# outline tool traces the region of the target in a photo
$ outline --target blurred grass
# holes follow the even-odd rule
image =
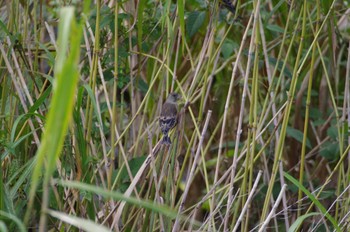
[[[91,231],[97,228],[118,231],[177,231],[194,230],[207,231],[264,230],[264,225],[274,231],[347,230],[349,221],[349,163],[350,53],[345,52],[349,47],[349,11],[347,1],[234,1],[235,13],[229,1],[105,1],[88,1],[62,2],[13,1],[0,3],[0,123],[1,180],[0,185],[0,230],[71,230],[75,227]],[[161,146],[158,119],[163,101],[170,91],[177,91],[183,96],[178,126],[171,133],[173,145],[168,147]],[[263,171],[262,178],[255,183],[259,170]],[[274,206],[278,196],[281,201]]]
[[[43,169],[45,169],[43,177],[43,192],[42,211],[46,211],[49,205],[49,183],[56,168],[56,164],[60,167],[59,157],[63,147],[62,147],[67,130],[72,117],[73,110],[76,91],[78,82],[79,74],[78,64],[80,55],[80,42],[82,34],[82,27],[77,25],[74,19],[74,7],[62,8],[60,15],[60,21],[58,29],[58,51],[55,64],[55,81],[53,84],[53,95],[45,126],[45,131],[42,138],[40,146],[35,159],[36,164],[33,172],[27,212],[25,221],[28,221],[32,211],[32,207],[37,188],[41,179]],[[46,222],[46,214],[42,214],[40,221],[40,230],[45,232]],[[69,48],[69,53],[67,53]]]

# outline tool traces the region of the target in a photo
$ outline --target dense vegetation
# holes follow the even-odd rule
[[[350,29],[348,0],[294,0],[208,1],[204,0],[150,1],[24,1],[15,0],[0,2],[0,153],[1,157],[0,208],[0,231],[79,231],[161,231],[349,231],[350,141],[349,133],[350,111]],[[158,119],[165,97],[174,90],[182,96],[178,125],[170,134],[172,146],[162,145]]]

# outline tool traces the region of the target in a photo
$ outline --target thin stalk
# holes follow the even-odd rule
[[[91,70],[89,78],[89,85],[94,93],[96,87],[96,83],[98,64],[100,40],[100,13],[101,5],[100,0],[96,0],[96,14],[95,33],[95,37],[93,53],[93,57]],[[93,113],[93,108],[92,103],[90,98],[87,99],[87,103],[86,110],[87,114],[85,123],[86,133],[85,137],[88,145],[91,138],[92,123]]]
[[[39,54],[39,50],[40,32],[40,24],[38,24],[38,18],[40,23],[41,17],[39,18],[37,14],[37,10],[33,10],[33,27],[34,37],[37,42],[35,43],[34,60],[34,70],[38,70],[39,65],[39,60],[38,58]],[[34,9],[39,9],[38,5],[40,1],[36,1],[32,4],[34,4]],[[39,16],[41,16],[41,7],[40,7],[40,11]],[[39,5],[41,6],[42,4]],[[39,30],[39,34],[38,32]]]
[[[160,146],[161,145],[160,142],[162,141],[159,141],[152,150],[153,151],[149,154],[144,162],[141,166],[131,182],[128,188],[124,193],[125,196],[128,197],[130,196],[132,192],[135,188],[142,175],[143,174],[150,163],[152,159],[152,156],[156,157],[157,153],[159,152]],[[112,226],[117,224],[116,223],[120,220],[122,212],[125,206],[126,202],[121,202],[116,213],[114,215]]]
[[[199,163],[199,157],[201,150],[205,134],[207,131],[208,126],[212,112],[212,111],[209,110],[207,116],[201,135],[200,139],[195,156],[193,162],[189,175],[186,182],[186,186],[183,194],[182,195],[181,203],[180,203],[178,211],[178,216],[177,216],[172,230],[173,232],[177,232],[179,230],[179,226],[180,220],[179,222],[180,217],[179,217],[183,210],[184,204],[187,198],[187,197],[191,183],[192,183],[195,171]]]
[[[0,70],[0,76],[4,77],[1,79],[2,83],[0,86],[1,88],[1,93],[0,106],[1,104],[0,113],[1,115],[5,115],[6,102],[8,101],[9,91],[11,91],[11,90],[8,85],[8,76],[3,74],[2,70]],[[1,125],[0,130],[4,130],[5,129],[5,125],[7,125],[6,120],[6,118],[1,117],[0,119]],[[0,65],[1,67],[4,66],[3,61],[3,56],[0,56]],[[12,123],[8,125],[11,127],[12,127]],[[9,119],[13,118],[15,118],[11,116]]]
[[[240,138],[242,133],[242,129],[244,110],[245,102],[248,91],[248,82],[250,71],[252,60],[252,56],[256,49],[254,41],[255,40],[257,25],[259,21],[260,0],[258,0],[255,6],[254,10],[254,14],[250,15],[253,22],[252,33],[249,48],[249,53],[245,76],[244,77],[244,81],[242,97],[241,102],[241,107],[240,111],[236,137],[234,154],[232,164],[233,167],[231,171],[230,182],[230,189],[232,192],[236,172],[238,152],[239,152],[239,146]],[[224,226],[224,230],[226,231],[229,217],[230,213],[229,214],[230,209],[227,207],[227,212],[225,218]],[[228,199],[228,206],[232,204],[232,193],[230,193]],[[236,62],[237,67],[239,62]]]
[[[339,113],[337,109],[337,104],[336,106],[335,98],[333,93],[332,86],[330,82],[329,76],[326,70],[327,70],[325,62],[323,56],[321,55],[320,58],[321,58],[321,62],[325,71],[325,76],[327,81],[328,89],[329,87],[330,98],[333,106],[336,119],[336,123],[339,141],[339,150],[340,154],[343,154],[343,140],[341,140],[341,126]],[[338,179],[337,186],[337,195],[339,195],[340,191],[340,187],[341,179]],[[338,208],[339,206],[337,201],[335,215],[335,219],[337,219],[338,213]],[[320,47],[318,43],[317,42],[317,47],[320,55],[321,53],[322,54],[321,48]],[[340,170],[342,170],[343,164],[343,162],[337,164],[341,165],[340,166]],[[321,192],[322,192],[324,186],[322,186],[322,190],[320,190],[320,191],[317,197],[318,197]],[[338,174],[340,178],[341,176],[341,172],[339,172]],[[309,211],[310,207],[308,210]]]
[[[273,81],[275,78],[276,73],[279,61],[281,58],[282,51],[285,49],[280,49],[277,61],[277,65],[275,67],[273,76],[272,77],[268,53],[267,48],[265,34],[261,17],[261,14],[259,20],[260,24],[260,32],[263,51],[268,81],[269,83],[268,94],[267,94],[270,98],[270,102],[267,107],[265,116],[262,117],[260,116],[261,120],[259,120],[257,131],[260,132],[260,127],[266,124],[264,122],[268,116],[270,105],[272,109],[272,115],[277,115],[277,109],[275,99],[275,92],[271,91],[273,85],[274,87]],[[287,231],[290,226],[289,221],[288,211],[284,210],[284,217],[285,227]],[[283,207],[286,208],[288,207],[287,198],[286,194],[284,194],[282,199]],[[269,97],[266,97],[264,104],[263,109],[259,115],[263,115],[264,110],[267,105]],[[279,124],[277,117],[273,117],[274,126],[276,128]],[[285,41],[286,35],[287,30],[284,30],[284,32],[281,44],[283,45]],[[279,131],[275,130],[275,140],[278,141],[279,139]],[[289,28],[290,17],[288,15],[287,22],[285,28]],[[280,180],[282,187],[284,183],[284,179],[282,175]],[[292,8],[293,7],[289,7],[291,8],[288,14],[290,15]],[[267,162],[264,155],[264,162],[267,163]]]
[[[197,83],[203,80],[202,79],[200,75],[199,75],[203,68],[204,64],[206,60],[206,56],[205,56],[211,40],[212,40],[213,35],[214,35],[212,31],[209,30],[208,29],[204,39],[200,54],[198,60],[197,66],[195,70],[195,72],[192,78],[191,84],[188,91],[187,91],[189,94],[189,96],[192,96]]]
[[[187,163],[189,159],[189,158],[192,154],[192,149],[194,146],[196,135],[196,133],[193,133],[189,142],[187,145],[188,148],[185,153],[183,162],[182,167],[179,174],[178,179],[176,183],[176,187],[177,185],[178,187],[177,191],[178,190],[183,178],[184,173],[186,170]],[[171,206],[174,207],[175,203],[175,201],[174,200]],[[175,196],[177,193],[176,191]]]
[[[213,54],[214,46],[216,30],[216,18],[218,17],[210,17],[210,20],[207,31],[211,31],[212,32],[209,37],[207,52],[207,60],[206,58],[207,64],[205,65],[206,69],[205,70],[202,78],[203,82],[203,87],[201,90],[201,99],[200,101],[198,122],[201,123],[202,121],[202,116],[205,109],[204,110],[205,104],[204,106],[205,97],[207,90],[208,86],[207,86],[209,74],[213,67],[213,62],[209,61],[214,61],[215,57],[216,57],[214,53],[214,57]],[[217,4],[215,4],[215,9],[217,9]],[[218,12],[214,10],[213,14]]]
[[[300,13],[296,26],[296,30],[298,27],[301,15],[303,15],[302,23],[302,32],[299,46],[294,69],[289,93],[288,94],[288,104],[284,116],[281,129],[281,134],[280,139],[276,148],[274,162],[272,172],[269,183],[267,192],[265,198],[262,214],[260,220],[261,222],[265,221],[266,216],[269,206],[269,202],[272,195],[272,191],[275,181],[277,174],[279,164],[282,157],[287,127],[288,123],[292,106],[293,106],[293,100],[297,82],[298,77],[297,68],[300,64],[300,60],[302,53],[303,47],[306,28],[306,0],[304,0],[303,9]]]
[[[6,66],[11,77],[14,85],[14,87],[18,95],[18,97],[21,103],[24,110],[24,112],[28,112],[28,107],[26,103],[26,101],[24,97],[24,93],[22,91],[20,83],[17,81],[14,70],[13,70],[11,65],[8,59],[7,58],[6,53],[2,44],[1,42],[0,44],[0,52],[1,52],[5,62]],[[31,129],[32,133],[33,131],[34,140],[37,146],[41,145],[40,144],[39,136],[38,136],[34,125],[32,120],[30,118],[29,120],[29,125]]]
[[[247,194],[252,192],[253,172],[253,164],[250,169],[249,167],[251,163],[252,165],[255,154],[256,144],[257,122],[258,118],[257,115],[258,93],[258,89],[259,81],[258,83],[259,73],[259,58],[258,47],[260,35],[259,33],[260,21],[257,24],[255,39],[255,58],[253,74],[252,92],[251,103],[251,110],[249,114],[249,125],[251,126],[248,133],[252,133],[252,137],[247,137],[253,141],[251,142],[247,142],[248,146],[247,150],[246,170],[249,170],[249,181],[248,185]],[[249,203],[245,219],[245,231],[248,231],[250,209],[250,205]],[[250,151],[249,153],[248,155],[248,151]]]
[[[287,187],[286,183],[285,185],[282,186],[280,193],[277,198],[275,203],[272,208],[272,209],[266,219],[262,224],[259,230],[259,232],[261,232],[265,231],[268,224],[271,219],[271,218],[275,216],[275,212],[278,206],[280,201],[282,200],[282,196],[283,196],[285,191]]]
[[[347,121],[348,125],[350,125],[350,92],[349,94],[350,88],[350,62],[350,42],[349,40],[348,49],[347,61],[346,72],[345,81],[344,94],[343,113],[344,122],[346,119],[344,118],[347,118]],[[346,205],[345,203],[345,207],[344,212],[349,212],[349,203],[350,199],[349,194],[346,198],[348,199]],[[350,179],[346,178],[345,186],[348,186],[350,181]],[[348,154],[348,167],[350,166],[350,151]],[[346,174],[346,176],[350,176],[350,169],[348,168]],[[348,135],[347,142],[348,140],[348,144],[350,144],[350,135]]]
[[[310,105],[311,103],[311,95],[313,79],[314,70],[315,70],[314,66],[316,58],[316,47],[317,49],[316,43],[314,43],[312,49],[311,61],[310,66],[310,73],[308,85],[308,89],[306,103],[305,116],[303,136],[301,155],[300,162],[299,181],[300,185],[303,185],[304,174],[305,164],[305,160],[306,146],[307,138],[309,123]],[[301,216],[302,202],[303,193],[301,189],[299,189],[298,192],[298,200],[297,215],[298,219]],[[317,17],[316,22],[320,21],[319,20],[320,14],[319,5],[319,1],[317,1]],[[318,31],[318,23],[315,30]]]
[[[246,200],[244,205],[243,205],[241,213],[235,224],[235,226],[232,231],[234,232],[237,231],[238,227],[239,226],[241,221],[242,221],[244,217],[246,212],[248,212],[250,206],[249,206],[252,200],[252,199],[257,187],[262,174],[262,171],[260,170],[255,180],[254,184],[249,193],[248,199]],[[247,229],[246,231],[248,231]]]
[[[119,63],[118,54],[119,36],[118,29],[118,21],[119,5],[118,1],[115,1],[114,18],[114,22],[115,26],[114,31],[114,71],[113,92],[112,107],[111,138],[111,157],[110,157],[113,164],[116,158],[114,154],[115,152],[116,147],[114,141],[116,140],[117,120],[117,110],[116,105],[117,101],[118,81],[118,67]],[[108,189],[111,189],[111,180],[113,168],[113,165],[111,165],[108,176]]]
[[[272,78],[269,81],[269,86],[267,95],[269,95],[271,99],[267,98],[265,100],[262,108],[261,115],[265,115],[266,112],[267,114],[267,108],[269,101],[274,102],[275,102],[276,98],[276,94],[279,87],[280,80],[282,79],[283,72],[287,63],[288,62],[283,62],[283,65],[280,72],[281,72],[279,79],[278,77],[278,82],[275,86],[275,89],[273,90],[274,85],[273,85],[278,69],[278,64],[279,64],[282,57],[283,52],[285,51],[284,48],[288,32],[289,25],[292,17],[291,16],[293,11],[294,5],[294,0],[292,0],[288,14],[284,32],[282,38],[282,40],[277,59],[276,65],[272,75],[271,74]],[[288,47],[287,53],[285,54],[285,58],[286,60],[289,56],[292,46],[292,41],[294,41],[294,36],[293,36]],[[276,141],[278,141],[279,137],[279,135],[277,131],[276,133]],[[261,123],[264,117],[261,117],[261,119],[258,124],[260,125],[263,123]],[[272,112],[275,114],[276,116],[276,112]],[[275,122],[275,127],[276,125],[276,119]]]
[[[239,61],[240,63],[241,56],[248,33],[251,24],[253,20],[253,15],[251,15],[251,16],[245,30],[240,47],[238,52],[236,61],[233,69],[230,83],[226,101],[225,106],[222,125],[221,130],[219,145],[217,160],[215,171],[214,179],[213,183],[215,184],[216,183],[218,179],[220,166],[222,150],[223,148],[223,141],[225,133],[228,112],[230,104],[232,92],[233,90],[234,78],[236,75]],[[215,194],[214,192],[212,200],[211,205],[215,205]],[[228,214],[226,217],[225,227],[224,231],[227,227],[228,217]],[[228,205],[230,205],[230,201],[229,200]],[[232,199],[231,195],[230,194],[231,198],[228,199]]]

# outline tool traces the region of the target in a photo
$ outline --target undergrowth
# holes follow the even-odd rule
[[[98,231],[349,231],[349,168],[350,146],[349,127],[350,117],[349,72],[350,68],[349,15],[348,2],[331,0],[295,1],[276,0],[226,1],[184,0],[170,1],[23,1],[3,1],[0,6],[0,138],[1,172],[0,231],[68,231],[73,230]],[[158,120],[164,100],[171,91],[181,95],[177,126],[170,134],[172,145],[162,145]]]

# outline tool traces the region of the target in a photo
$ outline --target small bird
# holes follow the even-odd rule
[[[169,131],[177,125],[178,119],[178,106],[177,102],[180,98],[181,100],[181,95],[175,92],[171,92],[173,93],[170,93],[162,107],[161,114],[160,113],[159,123],[161,130],[163,134],[164,135],[161,143],[163,144],[170,145],[171,143],[170,137],[168,135]]]
[[[236,8],[232,3],[230,0],[222,0],[219,4],[227,9],[234,15],[235,13]]]

